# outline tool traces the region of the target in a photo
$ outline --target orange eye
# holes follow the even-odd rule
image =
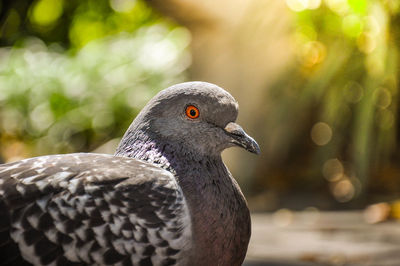
[[[190,119],[195,119],[199,117],[199,112],[198,108],[192,105],[190,105],[186,107],[186,113],[187,117],[192,118]]]

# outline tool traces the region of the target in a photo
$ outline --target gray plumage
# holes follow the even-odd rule
[[[86,265],[90,264],[105,265],[242,265],[250,236],[250,217],[246,202],[237,184],[221,160],[221,152],[228,147],[240,146],[254,153],[260,152],[257,143],[235,123],[238,111],[238,104],[230,94],[213,84],[202,82],[189,82],[173,86],[158,93],[142,110],[125,134],[114,156],[110,155],[85,153],[37,157],[8,164],[0,165],[0,213],[3,217],[0,221],[0,259],[3,265]],[[188,106],[197,107],[199,114],[197,118],[191,118],[185,113]]]

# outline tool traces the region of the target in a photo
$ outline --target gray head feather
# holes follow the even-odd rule
[[[226,148],[237,145],[242,146],[242,142],[236,141],[238,135],[228,131],[224,128],[230,123],[232,123],[236,120],[238,113],[238,104],[234,98],[227,92],[221,88],[213,84],[204,82],[187,82],[172,86],[160,92],[152,99],[148,103],[133,122],[121,142],[116,154],[126,156],[132,144],[136,139],[146,137],[157,140],[158,142],[171,144],[192,153],[209,156],[218,155]],[[191,119],[187,117],[185,111],[188,105],[192,105],[198,108],[200,113],[199,117],[195,119]],[[258,153],[258,146],[250,137],[245,134],[240,137],[250,139],[253,146],[252,148],[244,147],[250,151]]]

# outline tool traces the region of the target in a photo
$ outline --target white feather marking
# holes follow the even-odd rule
[[[89,254],[90,248],[94,242],[94,240],[90,241],[89,241],[83,246],[77,250],[78,252],[79,257],[84,261],[89,264],[90,262],[90,258]]]
[[[152,265],[162,265],[163,260],[167,257],[165,255],[159,256],[161,255],[156,253],[151,257]],[[156,250],[157,252],[157,249]]]
[[[38,188],[41,192],[42,191],[47,187],[49,183],[48,184],[47,180],[40,180],[36,182],[35,183],[35,184]]]
[[[160,241],[159,237],[157,235],[156,237],[156,232],[160,230],[159,229],[155,230],[155,229],[152,230],[148,229],[147,234],[147,236],[149,240],[149,242],[153,244],[154,245],[158,244]]]
[[[110,204],[109,206],[110,208],[111,213],[115,214],[114,215],[118,214],[118,206]]]
[[[132,238],[133,234],[132,231],[128,230],[123,230],[121,231],[123,236],[128,239],[131,238]]]
[[[52,219],[56,221],[60,219],[59,217],[60,215],[60,211],[58,210],[50,209],[52,210],[48,212],[52,218]]]
[[[90,184],[88,184],[84,186],[85,192],[90,193],[91,193],[97,190],[98,188],[98,186],[96,185]]]
[[[110,222],[111,220],[111,216],[112,216],[110,211],[103,210],[105,211],[101,211],[101,215],[103,220],[107,222]]]
[[[132,256],[131,254],[131,259],[132,265],[139,265],[139,264],[141,257],[135,254],[133,254]]]
[[[35,175],[25,178],[24,178],[20,181],[24,184],[30,184],[35,181],[36,178],[40,176],[41,175]]]
[[[116,251],[117,251],[121,254],[126,254],[126,252],[124,248],[124,244],[122,239],[118,238],[120,239],[117,239],[113,241],[111,241],[112,244]]]
[[[70,219],[74,220],[77,215],[77,211],[73,208],[68,208],[67,211],[67,215]]]
[[[66,227],[64,223],[62,222],[55,222],[55,226],[57,230],[65,234],[67,234],[66,229]]]
[[[94,199],[96,206],[98,206],[102,205],[102,204],[104,200],[101,198],[96,198]]]
[[[134,231],[133,233],[135,240],[138,240],[142,238],[143,234],[141,231]]]
[[[85,228],[86,230],[85,226],[81,226],[78,228],[74,230],[76,231],[74,231],[76,235],[78,235],[79,238],[84,241],[88,239],[86,239]]]
[[[73,175],[74,173],[66,171],[62,171],[64,172],[58,172],[52,176],[54,180],[59,181],[63,180]]]
[[[78,213],[83,213],[84,209],[84,204],[82,204],[82,201],[78,201],[75,205],[74,207],[75,207]]]
[[[136,253],[142,255],[144,253],[145,249],[144,245],[135,245],[135,247]]]
[[[104,236],[99,236],[97,235],[95,236],[96,240],[101,247],[107,247],[108,245],[107,241],[104,239]]]
[[[86,213],[89,214],[90,214],[94,211],[96,207],[87,207],[85,206],[84,208]]]
[[[96,263],[97,265],[101,265],[104,264],[103,259],[103,255],[102,255],[104,251],[101,249],[91,253],[91,256]]]
[[[17,172],[17,173],[12,174],[9,176],[15,179],[19,178],[17,177],[21,175],[21,172]]]
[[[35,171],[39,174],[43,173],[46,169],[47,168],[38,168],[40,169],[35,169]]]
[[[70,244],[63,245],[64,252],[64,256],[69,260],[75,262],[79,262],[78,254],[77,253],[75,248],[76,244],[76,240],[74,238],[74,240],[69,243]]]
[[[123,224],[122,220],[117,216],[114,216],[114,223],[112,223],[108,226],[110,226],[110,229],[114,235],[119,235],[121,230],[121,228]]]
[[[136,240],[130,239],[128,240],[124,239],[123,242],[125,253],[126,254],[131,254],[132,252],[132,247],[136,247],[135,246],[140,244],[135,241]]]
[[[68,190],[72,193],[76,193],[77,190],[80,184],[80,179],[74,179],[72,180],[71,180],[68,186]]]
[[[16,224],[15,222],[13,225],[14,229],[16,228],[18,229],[14,230],[11,232],[10,233],[11,238],[15,241],[14,242],[18,243],[23,240],[23,230],[20,229],[23,229],[19,226],[15,226]],[[20,224],[19,222],[18,224]]]
[[[0,173],[14,169],[18,168],[19,167],[21,163],[16,163],[18,164],[15,164],[11,166],[4,167],[0,172]]]
[[[39,220],[39,214],[37,213],[35,213],[27,217],[28,222],[30,223],[32,227],[37,229],[38,228]]]
[[[44,168],[45,161],[43,160],[39,160],[39,159],[33,162],[35,163],[32,164],[32,168]]]
[[[26,190],[25,186],[21,185],[22,184],[17,184],[16,187],[16,189],[20,194],[25,195],[26,191]]]
[[[59,186],[63,188],[69,187],[68,186],[68,182],[66,181],[61,181],[60,183],[59,181]]]
[[[28,246],[24,240],[20,240],[22,241],[18,242],[20,251],[23,258],[31,263],[35,265],[40,265],[40,257],[35,255],[35,245]]]
[[[45,211],[49,200],[51,197],[51,195],[47,195],[43,197],[37,200],[36,199],[36,204],[40,207],[42,211]]]
[[[45,235],[51,242],[56,243],[57,243],[57,233],[58,231],[54,228],[50,228],[49,230],[45,231],[44,232]]]
[[[107,224],[102,224],[104,225],[97,226],[92,228],[92,229],[97,236],[99,236],[103,237],[105,233],[105,230],[107,226]]]
[[[104,195],[104,199],[108,202],[110,202],[114,197],[114,193],[105,193]]]

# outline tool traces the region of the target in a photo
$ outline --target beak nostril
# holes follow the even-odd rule
[[[243,132],[244,133],[243,131],[231,131],[233,132],[229,132],[231,133],[229,134],[240,137],[244,136]]]

